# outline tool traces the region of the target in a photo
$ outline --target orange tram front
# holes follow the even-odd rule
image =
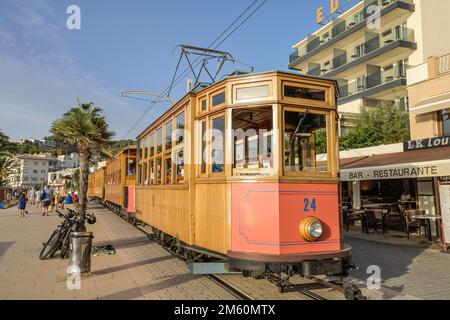
[[[198,85],[138,136],[137,173],[135,196],[136,218],[152,227],[155,240],[189,262],[194,272],[196,263],[222,262],[226,269],[257,277],[266,277],[284,289],[290,277],[296,274],[306,277],[320,275],[346,277],[351,266],[351,248],[344,244],[340,208],[337,109],[336,103],[338,94],[336,81],[278,71],[231,75],[212,85]],[[213,268],[209,272],[222,272]]]

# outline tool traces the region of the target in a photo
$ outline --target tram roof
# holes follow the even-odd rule
[[[196,86],[190,91],[180,98],[176,103],[163,113],[141,132],[135,139],[140,139],[148,130],[154,123],[159,121],[159,120],[167,115],[173,109],[179,106],[188,97],[194,95],[198,95],[204,91],[209,89],[214,86],[219,86],[225,82],[231,79],[250,77],[272,74],[277,74],[293,76],[327,82],[331,82],[335,85],[336,98],[338,98],[340,94],[338,85],[336,80],[331,78],[300,74],[298,72],[275,70],[270,71],[256,72],[244,73],[237,70],[235,71],[239,74],[233,74],[226,75],[223,79],[218,82],[210,84],[206,83],[200,83]]]

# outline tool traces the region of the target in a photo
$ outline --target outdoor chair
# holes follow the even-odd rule
[[[347,212],[346,223],[346,230],[348,233],[349,229],[350,223],[354,223],[356,221],[360,221],[362,229],[362,233],[365,234],[363,233],[369,234],[368,230],[366,220],[365,210],[351,210]]]
[[[372,227],[374,230],[375,233],[378,229],[379,226],[382,231],[382,234],[385,235],[385,216],[389,213],[388,209],[374,209],[372,210],[367,210],[365,216],[366,214],[366,223],[367,227]]]
[[[389,213],[387,215],[385,219],[386,225],[386,229],[389,230],[389,227],[393,224],[391,223],[396,223],[400,224],[401,229],[404,233],[406,231],[405,227],[404,216],[402,213],[402,210],[398,204],[392,204],[389,209]]]
[[[421,236],[421,228],[424,227],[425,232],[425,236],[427,236],[427,232],[426,223],[424,220],[415,219],[414,216],[418,215],[422,215],[425,214],[425,210],[404,210],[404,214],[405,218],[404,217],[405,225],[405,231],[407,235],[407,239],[410,240],[410,230],[413,229],[418,229]]]

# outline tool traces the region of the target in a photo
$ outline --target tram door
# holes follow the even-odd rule
[[[124,208],[128,209],[128,187],[126,187],[128,186],[124,187],[124,198],[123,205],[124,203]]]

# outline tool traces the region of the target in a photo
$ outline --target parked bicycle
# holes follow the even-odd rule
[[[63,221],[60,223],[47,242],[43,243],[43,247],[40,253],[39,258],[42,260],[48,259],[54,257],[59,250],[59,256],[63,259],[68,257],[70,250],[70,241],[72,232],[76,231],[81,223],[78,220],[78,214],[75,210],[67,209],[68,212],[65,214],[59,211],[56,211],[59,217],[63,218]],[[96,222],[96,218],[94,214],[86,214],[86,220],[89,224],[93,224]]]

